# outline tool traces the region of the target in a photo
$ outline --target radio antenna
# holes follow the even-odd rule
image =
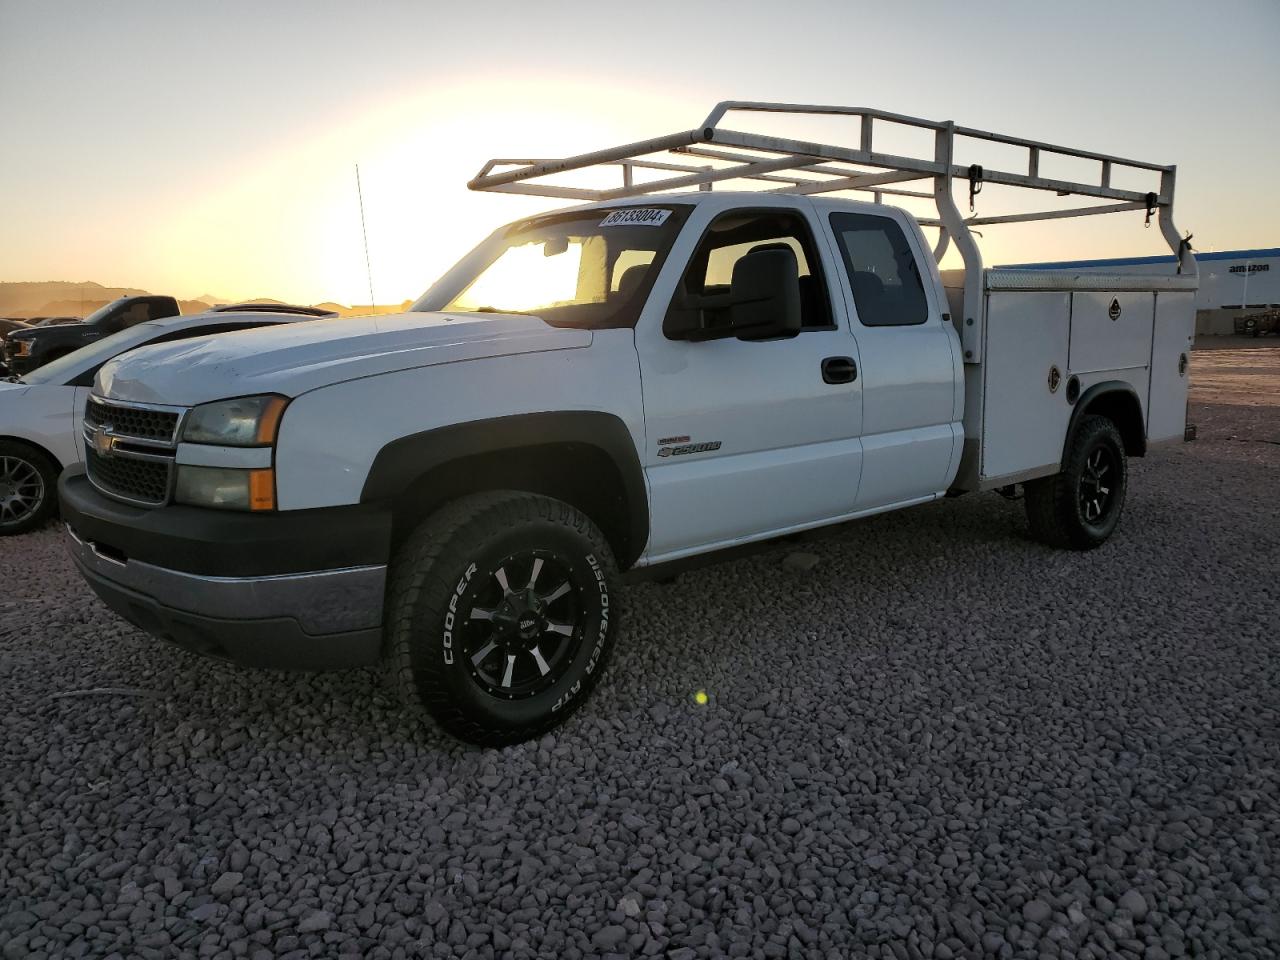
[[[355,171],[363,239],[370,298],[371,312],[376,314],[376,302],[374,294],[366,226],[359,169],[358,163],[355,163]]]

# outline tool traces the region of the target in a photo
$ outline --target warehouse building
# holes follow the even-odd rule
[[[1201,278],[1197,298],[1197,334],[1229,334],[1233,332],[1235,319],[1251,312],[1280,308],[1280,248],[1195,253]],[[1172,273],[1176,260],[1172,255],[1160,256],[1008,265],[1007,269],[1054,269],[1086,272],[1155,273]]]

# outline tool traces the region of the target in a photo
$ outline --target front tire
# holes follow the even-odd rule
[[[1074,435],[1061,473],[1029,482],[1024,486],[1026,511],[1033,536],[1046,544],[1080,550],[1097,548],[1110,537],[1119,522],[1127,489],[1127,463],[1122,439],[1113,422],[1106,417],[1087,415],[1082,418]]]
[[[45,523],[55,510],[57,499],[56,487],[59,468],[50,458],[37,449],[26,444],[12,441],[0,441],[0,536],[11,536],[25,533]]]
[[[540,495],[504,491],[469,496],[448,505],[413,532],[396,555],[388,603],[386,628],[390,663],[403,697],[421,703],[445,730],[464,740],[487,747],[530,740],[563,722],[581,705],[602,674],[617,630],[616,565],[603,535],[591,520],[571,505]]]

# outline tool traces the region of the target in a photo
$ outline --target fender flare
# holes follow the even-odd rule
[[[1146,426],[1141,417],[1142,409],[1141,401],[1133,385],[1125,381],[1112,380],[1098,382],[1086,389],[1075,402],[1065,436],[1059,469],[1065,469],[1067,455],[1080,420],[1089,406],[1100,397],[1111,394],[1120,394],[1130,399],[1138,412],[1141,425],[1140,441],[1136,449],[1129,455],[1144,456],[1146,448]]]
[[[617,415],[596,411],[557,411],[514,415],[453,424],[401,437],[385,445],[374,458],[361,493],[361,503],[395,498],[431,471],[450,462],[476,455],[551,445],[571,444],[592,447],[605,454],[617,469],[622,482],[630,541],[637,557],[648,541],[650,516],[644,472],[630,431]]]

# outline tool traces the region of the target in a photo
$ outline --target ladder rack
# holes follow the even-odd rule
[[[870,108],[740,101],[719,102],[698,128],[560,159],[490,159],[469,183],[471,190],[525,194],[582,201],[607,201],[688,188],[710,190],[716,182],[750,180],[773,192],[808,195],[847,191],[871,192],[877,201],[888,195],[932,200],[939,216],[919,219],[921,224],[941,229],[933,254],[939,262],[954,241],[965,264],[964,324],[960,325],[967,361],[978,362],[981,353],[975,317],[980,317],[983,286],[982,259],[971,230],[974,226],[1045,220],[1143,210],[1156,217],[1164,238],[1177,257],[1176,272],[1195,276],[1196,267],[1189,243],[1181,238],[1172,219],[1176,167],[1115,156]],[[967,182],[972,192],[989,183],[1109,201],[1100,205],[963,218],[951,189],[956,180]],[[728,113],[764,113],[797,116],[842,116],[858,120],[849,144],[827,144],[722,128],[721,123]],[[955,163],[956,138],[1000,144],[1025,150],[1026,162],[1021,170],[1002,170]],[[891,124],[934,132],[933,156],[907,156],[878,152],[874,144],[877,124]],[[1098,162],[1100,174],[1092,181],[1071,181],[1042,177],[1039,166],[1046,156]],[[546,182],[545,177],[606,166],[620,167],[620,185],[605,189]],[[1146,193],[1112,186],[1113,171],[1134,170],[1159,173],[1159,190]],[[636,171],[654,171],[673,175],[640,182]],[[910,189],[902,185],[921,181],[927,189]],[[658,159],[663,154],[685,160]]]

